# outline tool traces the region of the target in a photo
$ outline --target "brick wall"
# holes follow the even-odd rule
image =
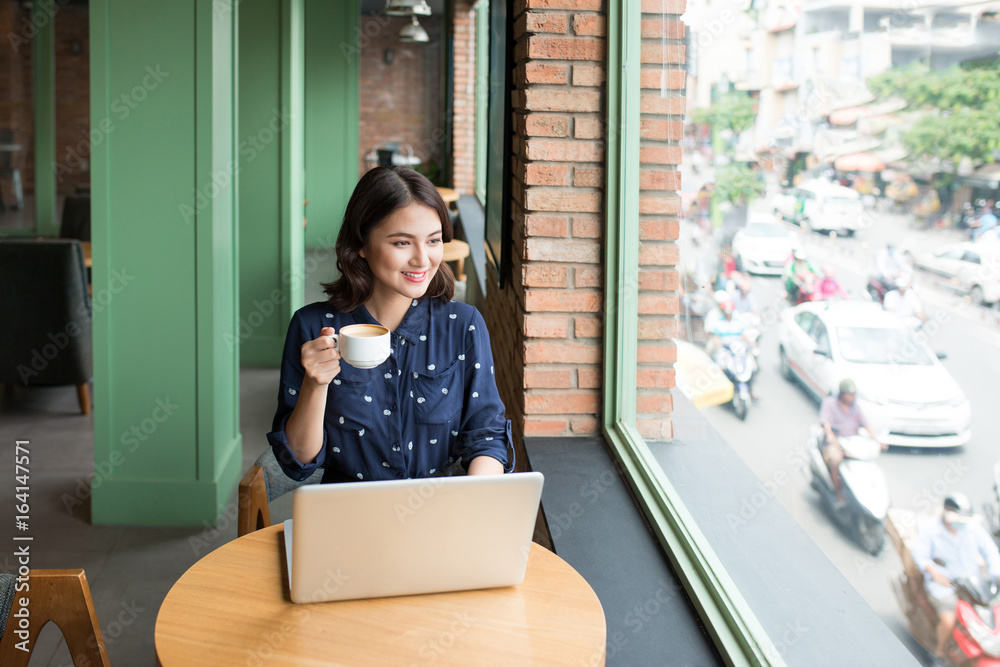
[[[681,149],[685,108],[684,48],[681,43],[686,29],[679,16],[685,11],[685,0],[643,0],[642,5],[640,99],[640,240],[638,385],[636,425],[640,433],[648,440],[665,440],[672,437],[670,388],[675,384],[673,365],[676,359],[676,349],[671,341],[677,334],[678,288],[678,225]]]
[[[513,283],[500,291],[491,272],[484,308],[494,343],[500,390],[514,424],[516,443],[524,436],[557,436],[593,433],[600,430],[602,385],[604,296],[604,204],[606,29],[605,7],[601,0],[516,0],[513,32],[516,38],[513,107]],[[637,427],[649,439],[669,439],[672,434],[670,415],[676,351],[671,340],[677,332],[678,190],[684,108],[683,49],[673,37],[683,35],[683,0],[643,0],[640,183],[640,258]],[[663,29],[669,37],[664,49]]]
[[[475,126],[476,104],[475,84],[476,62],[476,15],[469,0],[456,0],[452,3],[453,65],[452,172],[452,187],[464,194],[473,194],[475,185]]]
[[[86,4],[57,4],[55,13],[56,131],[56,161],[73,167],[61,172],[62,176],[57,182],[57,194],[73,193],[77,185],[89,184],[89,31],[88,8]],[[18,141],[27,148],[21,175],[24,191],[29,193],[34,191],[34,141],[33,66],[30,21],[32,14],[16,2],[2,2],[0,6],[0,34],[4,35],[3,54],[0,58],[0,127],[13,129],[18,132]],[[5,180],[3,185],[6,202],[13,201],[9,183]]]
[[[391,140],[409,144],[424,163],[425,170],[432,161],[443,167],[445,143],[444,106],[444,17],[437,13],[429,17],[420,17],[419,21],[430,37],[428,43],[407,43],[399,41],[398,36],[401,28],[411,21],[407,18],[388,17],[383,14],[361,16],[361,39],[359,114],[359,173],[363,173],[373,166],[364,159],[374,145]],[[386,63],[386,51],[392,49],[393,63]]]

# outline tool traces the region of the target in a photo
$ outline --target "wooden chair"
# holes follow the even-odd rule
[[[247,471],[240,482],[238,494],[238,537],[271,525],[269,511],[269,502],[287,493],[304,484],[315,484],[322,480],[323,472],[322,467],[302,482],[289,478],[281,469],[270,447],[263,453]]]
[[[54,622],[62,632],[75,665],[79,667],[84,665],[110,667],[108,655],[83,569],[30,570],[27,590],[15,591],[18,579],[12,575],[0,575],[0,665],[7,667],[27,667],[41,629],[50,621]],[[30,617],[26,628],[21,628],[21,618],[14,616],[22,607],[20,598],[27,598]],[[27,652],[18,648],[18,644],[27,647]]]

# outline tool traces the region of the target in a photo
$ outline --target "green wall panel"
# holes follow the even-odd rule
[[[95,392],[95,465],[106,472],[94,486],[92,516],[94,523],[165,524],[214,520],[240,474],[236,368],[237,348],[230,340],[236,327],[236,296],[233,160],[234,14],[227,0],[174,2],[91,0],[91,125],[103,139],[93,147],[92,202]],[[172,499],[159,505],[145,502],[148,496]],[[179,514],[174,507],[183,504],[191,509]]]
[[[306,0],[305,60],[305,196],[308,201],[305,243],[308,248],[332,248],[335,244],[347,203],[358,179],[358,156],[359,52],[356,36],[360,18],[360,2],[330,2],[326,0]],[[335,274],[335,260],[306,275],[306,281],[323,282],[331,280]]]
[[[277,367],[289,318],[302,303],[303,213],[303,71],[303,0],[242,0],[239,10],[239,75],[238,79],[239,155],[239,325],[237,333],[243,365]]]

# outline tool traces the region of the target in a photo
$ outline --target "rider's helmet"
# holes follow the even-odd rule
[[[726,300],[721,303],[719,307],[722,312],[728,314],[732,314],[735,309],[735,304],[730,300]]]
[[[971,517],[973,513],[972,505],[967,496],[960,492],[951,492],[944,498],[943,507],[944,510],[954,512],[960,516],[965,517]]]
[[[793,248],[793,259],[798,260],[802,260],[806,257],[805,253],[802,249],[798,248]]]
[[[823,268],[823,273],[826,278],[833,278],[835,274],[835,268],[831,265],[825,265]]]
[[[725,290],[718,290],[713,294],[713,298],[717,306],[720,306],[724,303],[731,300],[729,292]]]
[[[845,378],[841,380],[838,388],[839,394],[857,394],[857,387],[855,383],[851,378]]]
[[[905,290],[911,286],[911,282],[909,276],[905,275],[901,275],[896,281],[896,285],[897,289]]]

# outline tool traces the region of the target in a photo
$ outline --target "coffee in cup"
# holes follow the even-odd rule
[[[355,324],[342,327],[338,333],[333,334],[334,346],[338,351],[345,362],[358,369],[371,369],[380,365],[390,356],[390,333],[387,328],[379,325],[365,324]]]

